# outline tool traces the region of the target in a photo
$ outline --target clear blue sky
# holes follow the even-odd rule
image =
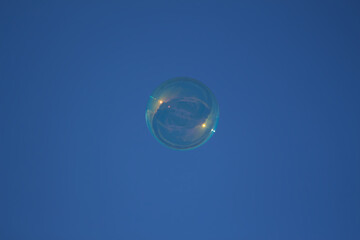
[[[81,239],[162,240],[195,240],[282,239],[286,240],[321,239],[360,239],[360,4],[356,1],[150,1],[67,1],[2,1],[0,7],[0,240],[77,240]],[[216,133],[206,144],[192,151],[180,152],[165,148],[152,137],[145,124],[145,109],[149,95],[162,81],[178,76],[188,76],[202,81],[216,94],[220,107],[220,118]]]

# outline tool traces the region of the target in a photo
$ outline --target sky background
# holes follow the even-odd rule
[[[360,239],[360,5],[358,1],[148,1],[16,1],[2,0],[0,7],[0,240],[120,239],[125,240],[163,240],[314,239]],[[145,110],[149,95],[162,81],[179,76],[188,76],[202,81],[213,91],[219,101],[220,117],[217,131],[207,143],[195,150],[180,152],[165,148],[153,138],[145,123]]]

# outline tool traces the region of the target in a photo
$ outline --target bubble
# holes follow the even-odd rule
[[[205,143],[215,132],[219,116],[219,107],[216,98],[209,88],[199,81],[195,79],[184,77],[180,77],[166,81],[156,88],[150,97],[147,105],[146,114],[146,123],[153,136],[161,143],[170,148],[178,150],[187,150],[196,148]]]

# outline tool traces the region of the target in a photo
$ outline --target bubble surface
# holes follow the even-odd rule
[[[197,148],[208,140],[215,132],[219,116],[219,107],[216,98],[209,88],[199,81],[195,79],[184,77],[171,79],[166,81],[156,88],[150,97],[147,105],[146,114],[146,123],[153,136],[161,143],[170,148],[178,150],[187,150]]]

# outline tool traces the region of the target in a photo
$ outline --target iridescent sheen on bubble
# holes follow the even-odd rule
[[[198,147],[207,141],[215,132],[219,116],[219,107],[216,98],[209,88],[199,81],[194,79],[183,77],[167,80],[154,90],[148,102],[146,113],[146,119],[147,125],[153,136],[161,143],[170,148],[180,150],[186,150]]]

